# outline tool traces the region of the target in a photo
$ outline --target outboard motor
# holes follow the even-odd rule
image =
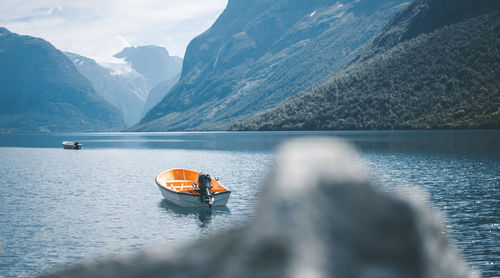
[[[200,202],[207,202],[209,206],[210,207],[211,207],[214,201],[214,197],[211,195],[210,190],[212,188],[211,183],[211,179],[210,175],[206,174],[200,173],[198,179],[198,185],[199,189],[198,191],[200,195]]]
[[[78,150],[79,149],[81,148],[81,144],[76,141],[74,144],[74,149]]]

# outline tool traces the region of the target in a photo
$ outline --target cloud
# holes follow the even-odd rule
[[[59,11],[59,13],[62,9],[62,7],[60,6],[55,7],[49,8],[45,14],[45,16],[51,16],[54,12],[55,11]]]
[[[192,38],[208,29],[223,10],[227,4],[227,0],[144,0],[140,1],[132,0],[110,0],[106,1],[96,0],[79,1],[61,0],[10,0],[0,4],[0,25],[5,27],[14,32],[43,38],[55,45],[59,49],[76,53],[93,58],[101,62],[109,62],[113,60],[112,55],[118,52],[124,47],[151,44],[165,46],[171,54],[183,56],[187,45]]]

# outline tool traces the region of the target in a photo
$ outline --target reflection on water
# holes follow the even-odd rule
[[[164,199],[159,202],[159,207],[165,210],[166,213],[170,215],[172,214],[176,215],[180,217],[192,216],[192,215],[196,216],[199,221],[197,223],[202,230],[208,226],[212,220],[212,217],[218,215],[216,216],[224,217],[231,214],[231,210],[226,206],[222,207],[211,207],[213,208],[204,207],[196,208],[180,207]]]

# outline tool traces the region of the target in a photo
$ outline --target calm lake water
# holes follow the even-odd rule
[[[168,248],[188,243],[205,235],[243,223],[253,215],[263,179],[274,160],[276,147],[281,143],[293,138],[318,135],[336,137],[351,142],[358,148],[372,175],[388,190],[398,191],[412,185],[427,191],[432,205],[446,216],[450,237],[472,267],[481,271],[484,277],[500,276],[500,131],[394,131],[318,132],[280,132],[232,133],[220,132],[180,133],[118,133],[18,135],[0,134],[0,242],[2,249],[0,260],[0,277],[32,277],[39,273],[80,261],[113,254],[136,251],[143,248],[162,246]],[[181,209],[164,201],[154,181],[157,174],[164,170],[177,167],[201,170],[219,178],[233,192],[226,208],[206,209]],[[83,151],[63,150],[60,143],[65,140],[77,140],[83,144]]]

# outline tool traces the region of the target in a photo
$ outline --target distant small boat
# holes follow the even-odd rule
[[[168,170],[161,173],[156,177],[156,183],[159,187],[160,191],[165,199],[181,207],[200,207],[225,206],[229,198],[231,191],[219,183],[218,180],[213,178],[206,174],[190,170],[177,168]]]
[[[63,148],[66,149],[74,149],[76,150],[81,149],[82,146],[83,145],[77,142],[68,141],[64,141],[63,143],[62,141]]]

